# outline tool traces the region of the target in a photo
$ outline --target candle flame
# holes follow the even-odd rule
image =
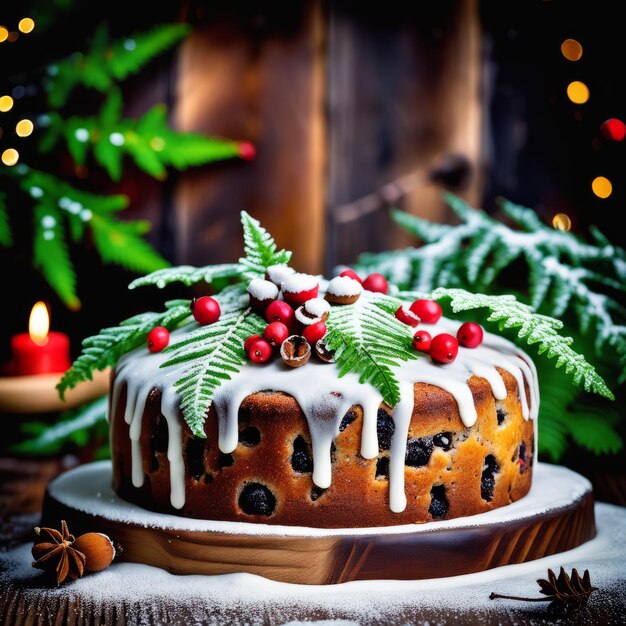
[[[48,309],[43,301],[36,302],[31,311],[29,319],[29,334],[32,341],[38,345],[46,345],[48,341],[49,319]]]

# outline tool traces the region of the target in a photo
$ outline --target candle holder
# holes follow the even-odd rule
[[[59,373],[40,374],[21,376],[0,376],[0,413],[25,414],[59,412],[74,407],[106,394],[109,387],[110,369],[99,372],[94,372],[93,380],[81,383],[66,392],[64,401],[59,398],[56,386],[60,381],[63,374]]]

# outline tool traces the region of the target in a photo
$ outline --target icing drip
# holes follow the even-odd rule
[[[277,360],[269,364],[245,366],[215,392],[213,403],[218,417],[218,445],[221,452],[232,453],[238,445],[238,411],[245,398],[257,392],[282,392],[291,396],[297,401],[308,423],[313,453],[313,481],[319,488],[328,488],[332,482],[331,448],[344,415],[356,404],[364,411],[360,454],[369,460],[378,456],[377,413],[382,401],[381,395],[372,385],[360,383],[356,374],[350,373],[339,379],[336,365],[311,361],[303,368],[289,368]],[[505,400],[507,391],[498,367],[508,372],[517,380],[523,417],[537,419],[539,401],[536,370],[531,358],[504,338],[485,333],[485,341],[476,349],[460,347],[458,358],[451,364],[435,364],[426,355],[402,364],[396,373],[400,382],[401,400],[392,415],[395,426],[390,448],[389,491],[390,510],[402,512],[407,504],[404,489],[405,460],[408,431],[414,408],[413,385],[417,383],[433,384],[450,393],[457,403],[461,420],[467,428],[476,422],[477,413],[468,381],[472,374],[483,378],[489,383],[495,400]],[[185,469],[182,451],[182,431],[180,419],[180,399],[174,387],[181,374],[182,364],[160,369],[168,355],[140,348],[124,356],[117,366],[111,404],[113,412],[118,404],[122,388],[127,387],[127,397],[124,418],[130,429],[132,484],[141,488],[144,478],[140,441],[142,419],[148,395],[153,388],[161,389],[161,412],[168,425],[167,457],[169,462],[172,506],[181,509],[185,501]],[[455,333],[461,323],[442,318],[436,325],[419,325],[433,335],[443,332]],[[196,328],[195,323],[174,332],[181,336]],[[529,401],[524,390],[525,380],[529,389]],[[413,335],[414,329],[407,327],[407,336]]]

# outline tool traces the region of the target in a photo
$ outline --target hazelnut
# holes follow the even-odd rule
[[[73,544],[73,548],[77,550],[85,555],[85,572],[97,572],[105,569],[110,565],[116,554],[116,550],[110,538],[103,533],[89,532],[78,537]]]
[[[283,341],[280,350],[280,354],[282,359],[285,364],[291,367],[299,367],[304,364],[309,360],[311,352],[311,347],[305,338],[300,335],[292,335]]]
[[[330,350],[328,348],[322,339],[321,339],[316,342],[315,347],[316,352],[318,357],[323,361],[329,363],[335,363],[334,353]]]

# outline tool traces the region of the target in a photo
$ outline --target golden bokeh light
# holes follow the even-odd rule
[[[590,94],[589,90],[586,84],[580,81],[572,81],[567,88],[567,96],[573,103],[578,104],[584,104],[589,100]]]
[[[572,225],[570,217],[564,213],[558,213],[553,217],[552,222],[553,227],[557,230],[564,231],[569,231]]]
[[[0,26],[0,43],[5,41],[8,39],[9,33],[8,29],[4,26]]]
[[[34,126],[32,121],[28,119],[21,119],[16,125],[16,134],[20,137],[27,137],[33,132]]]
[[[12,97],[7,95],[2,95],[4,96],[0,96],[0,112],[8,112],[13,106],[14,102]]]
[[[1,157],[3,163],[8,166],[12,166],[16,164],[19,159],[19,155],[18,151],[12,148],[7,148],[9,149],[4,150]]]
[[[20,20],[18,24],[18,29],[23,33],[27,34],[33,31],[35,27],[35,23],[33,19],[28,17],[25,17]]]
[[[582,45],[578,41],[574,39],[568,38],[563,41],[561,45],[561,52],[566,59],[573,62],[578,61],[582,57],[583,51]]]
[[[607,178],[603,176],[597,176],[592,182],[592,190],[595,195],[600,198],[604,199],[608,198],[611,194],[613,189],[611,181]]]

